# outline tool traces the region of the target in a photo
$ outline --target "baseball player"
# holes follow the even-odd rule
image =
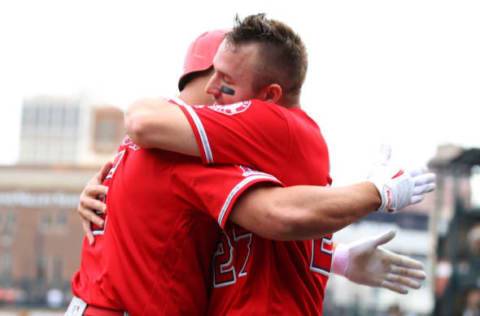
[[[275,243],[271,241],[265,241],[264,247],[262,247],[262,238],[252,235],[252,233],[243,230],[239,227],[234,227],[227,229],[225,236],[224,242],[220,243],[215,255],[215,259],[218,264],[218,275],[215,274],[214,283],[216,287],[214,291],[214,297],[216,289],[224,288],[231,291],[225,291],[220,295],[219,299],[212,299],[212,302],[224,300],[223,306],[218,307],[218,311],[211,310],[212,313],[222,313],[226,312],[233,313],[238,306],[238,302],[232,299],[234,293],[230,290],[235,287],[240,288],[243,294],[246,290],[245,285],[241,285],[236,279],[252,280],[250,268],[255,265],[249,262],[259,262],[260,256],[253,255],[260,253],[259,249],[263,249],[272,254],[291,262],[293,258],[289,255],[296,254],[299,256],[298,261],[288,264],[282,261],[282,267],[272,266],[265,279],[271,282],[271,276],[281,276],[286,277],[281,273],[288,271],[287,279],[283,281],[278,281],[278,291],[273,291],[267,286],[265,282],[258,282],[262,285],[252,291],[258,294],[264,294],[274,301],[263,310],[268,313],[273,313],[281,307],[282,313],[295,314],[321,313],[321,299],[323,296],[323,289],[330,265],[332,249],[331,241],[328,237],[320,240],[298,243],[294,243],[290,246],[286,243]],[[328,197],[322,195],[327,191],[335,193],[330,198],[344,195],[348,196],[352,190],[367,195],[372,192],[372,186],[360,184],[361,185],[339,192],[335,189],[325,190],[321,190],[321,188],[308,188],[316,191],[302,191],[303,188],[297,188],[293,190],[286,189],[281,191],[270,188],[252,190],[257,197],[267,196],[274,201],[279,201],[284,202],[286,206],[293,207],[294,203],[289,205],[291,197],[281,197],[291,191],[295,194],[301,194],[313,200],[320,197],[319,201],[328,202]],[[313,175],[309,181],[320,181],[322,176],[325,185],[329,182],[328,173],[323,172],[326,164],[328,172],[328,159],[326,156],[326,147],[322,144],[323,140],[320,134],[320,146],[318,146],[318,140],[309,140],[311,145],[321,149],[319,152],[314,149],[309,153],[320,153],[319,157],[323,157],[324,162],[319,161],[321,168],[312,170],[319,170],[324,174]],[[241,113],[254,113],[249,109],[260,108],[254,104],[242,102],[226,108],[210,108],[215,112],[228,116],[234,116]],[[256,199],[251,197],[253,193],[249,193],[238,205],[230,217],[233,222],[239,222],[245,227],[252,226],[252,230],[257,230],[252,223],[242,222],[243,216],[234,215],[246,213],[244,210],[250,208],[250,203]],[[312,285],[312,288],[306,288],[307,292],[303,291],[302,299],[311,294],[313,299],[306,301],[303,305],[300,301],[298,296],[293,295],[291,300],[283,301],[281,305],[278,294],[294,294],[292,290],[288,288],[296,281],[300,282],[297,289],[301,290],[308,286]],[[288,235],[283,231],[278,235],[272,237],[283,238],[292,238],[292,236],[299,238],[304,238],[312,236],[319,236],[324,233],[316,227],[316,233],[312,229],[313,225],[303,225],[308,223],[297,226],[303,228],[295,230],[296,234],[301,233],[303,237],[298,237],[298,235]],[[319,213],[325,214],[321,220],[328,221],[337,215],[325,213],[326,206],[320,212],[318,207],[311,207],[304,209],[317,214],[316,220],[312,223],[319,224],[318,217]],[[313,128],[304,123],[305,119],[300,113],[299,118],[288,122],[293,126],[299,126],[297,131],[302,131],[302,122],[307,132],[315,132]],[[296,175],[293,171],[284,178],[295,185],[295,181],[306,181]],[[368,209],[372,207],[372,202],[356,204],[360,202],[354,198],[348,202],[356,202],[351,205],[362,205],[358,209],[354,207],[357,212],[360,208]],[[228,216],[228,212],[223,212],[217,219],[220,225],[226,228],[226,219]],[[400,202],[400,204],[395,206],[400,207],[411,203],[412,194],[406,194],[409,195],[407,200],[402,201],[395,199],[396,203]],[[239,246],[236,248],[232,245],[232,241],[246,243],[245,251],[242,253]],[[401,181],[383,177],[383,181],[390,181],[389,185],[399,189],[397,185]],[[230,87],[220,87],[219,90],[230,95],[237,93]],[[260,104],[266,108],[266,112],[258,112],[267,116],[274,112],[278,116],[280,113],[272,111],[266,104]],[[236,266],[241,260],[243,263],[235,269],[235,266],[229,267],[229,262],[232,263],[232,254],[237,257],[234,261]],[[257,172],[244,167],[244,174],[256,174]],[[301,277],[294,277],[288,280],[289,272],[296,273]],[[261,214],[262,210],[268,209],[267,204],[264,204],[258,214]],[[326,230],[331,229],[337,225],[341,226],[344,224],[335,223]],[[315,271],[306,276],[306,281],[302,277],[306,272]],[[248,310],[250,314],[254,310],[259,311],[263,311],[257,308]],[[385,205],[382,207],[388,209],[391,205]],[[298,197],[293,197],[294,200],[301,201]],[[258,307],[253,300],[251,305]],[[297,210],[303,209],[299,204]],[[256,271],[263,271],[259,268],[255,268]],[[380,186],[381,194],[384,186]],[[352,217],[360,216],[360,212]],[[277,215],[284,212],[283,208],[281,213],[277,211]],[[288,307],[290,301],[293,307]],[[242,204],[249,206],[242,208]],[[244,260],[237,259],[241,256]],[[318,297],[319,301],[313,302]],[[283,112],[283,116],[289,116]],[[194,116],[191,120],[197,120]],[[298,149],[294,145],[293,150]],[[378,193],[375,191],[373,195],[377,195]],[[271,295],[267,292],[275,292]],[[304,135],[298,134],[307,137],[308,133]],[[187,109],[184,111],[191,111],[191,109]],[[261,234],[268,235],[262,231]],[[254,220],[259,220],[259,218],[254,218]],[[343,223],[343,219],[338,221]],[[305,264],[308,261],[310,265]]]
[[[103,184],[109,188],[106,198],[107,212],[103,226],[92,230],[97,237],[93,246],[85,241],[83,245],[81,267],[72,280],[72,290],[76,297],[66,315],[120,315],[127,311],[132,315],[195,315],[206,308],[208,290],[206,286],[210,271],[210,262],[218,237],[218,227],[213,219],[230,210],[232,205],[245,190],[259,182],[279,182],[274,177],[261,173],[248,174],[240,167],[228,166],[209,168],[200,164],[198,159],[165,151],[140,149],[127,136],[122,143],[116,158]]]
[[[94,245],[84,240],[81,267],[72,280],[72,289],[75,296],[67,311],[66,315],[124,315],[127,311],[132,315],[200,315],[206,311],[209,280],[211,274],[210,263],[218,238],[218,226],[213,218],[218,218],[219,214],[230,210],[232,205],[245,190],[259,182],[279,182],[273,177],[263,173],[246,174],[244,169],[237,166],[225,166],[212,169],[201,165],[200,159],[158,150],[141,149],[127,137],[123,141],[111,168],[106,175],[103,184],[109,189],[97,192],[106,195],[107,212],[101,224],[92,230],[96,236]],[[184,91],[201,82],[201,78],[193,78]],[[208,40],[220,40],[224,37],[214,33]],[[135,214],[134,219],[128,214]]]

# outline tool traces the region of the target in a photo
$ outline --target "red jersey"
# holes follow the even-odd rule
[[[104,228],[95,230],[96,238],[95,244],[91,247],[85,239],[83,243],[81,267],[72,280],[73,293],[89,304],[117,310],[126,310],[132,315],[202,315],[206,313],[211,275],[211,260],[217,244],[219,229],[218,223],[224,225],[233,204],[241,193],[253,184],[264,181],[279,183],[274,177],[260,172],[251,173],[238,166],[220,166],[214,168],[202,165],[200,159],[163,151],[142,149],[133,144],[127,136],[121,145],[111,170],[104,183],[109,189],[106,199],[107,208]]]
[[[209,309],[209,315],[321,315],[325,287],[328,279],[333,249],[331,235],[317,240],[290,242],[281,242],[264,239],[233,224],[221,226],[226,230],[221,236],[214,258],[214,268],[213,289]],[[318,185],[325,186],[331,184],[327,146],[316,123],[300,109],[289,109],[257,100],[250,100],[229,105],[197,106],[181,106],[192,127],[201,151],[203,163],[241,163],[274,175],[285,185]]]

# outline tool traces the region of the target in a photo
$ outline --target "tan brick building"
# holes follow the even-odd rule
[[[40,96],[25,99],[22,116],[19,164],[10,166],[0,166],[0,307],[3,303],[26,304],[46,304],[48,289],[60,289],[64,294],[64,303],[69,299],[71,278],[80,265],[81,247],[83,232],[76,210],[80,194],[86,183],[100,167],[104,163],[112,158],[119,143],[124,134],[123,125],[123,111],[112,106],[91,106],[86,99],[48,96]],[[7,298],[1,293],[9,293]]]
[[[66,288],[73,274],[79,268],[81,244],[83,234],[76,209],[80,193],[86,182],[95,173],[97,168],[62,167],[44,166],[13,166],[0,168],[0,287],[26,288],[30,287],[39,288],[47,287]],[[37,299],[32,297],[25,300]]]

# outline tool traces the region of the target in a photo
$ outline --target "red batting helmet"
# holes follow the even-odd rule
[[[214,30],[201,34],[189,47],[184,62],[184,71],[178,82],[179,89],[181,92],[189,79],[189,74],[206,70],[210,68],[213,64],[213,59],[225,35],[230,30]]]

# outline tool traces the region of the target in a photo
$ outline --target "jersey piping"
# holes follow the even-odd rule
[[[218,223],[222,228],[225,219],[225,215],[227,211],[230,207],[233,199],[238,192],[248,184],[253,181],[269,179],[280,183],[278,179],[273,176],[265,174],[266,175],[257,175],[246,178],[234,187],[227,197],[227,198],[222,208],[218,217]]]
[[[202,146],[204,151],[207,164],[212,164],[213,162],[213,157],[212,153],[207,134],[201,121],[197,114],[192,108],[193,107],[183,104],[181,104],[188,112],[192,118],[196,126],[201,140]]]

